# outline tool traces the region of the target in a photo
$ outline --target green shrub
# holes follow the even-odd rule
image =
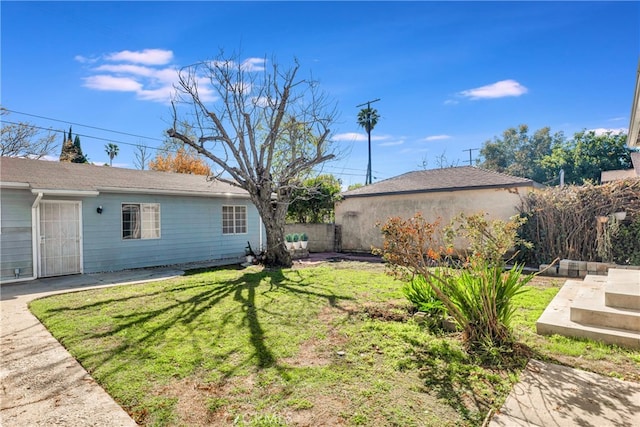
[[[293,238],[293,242],[298,242],[300,239],[300,235],[296,233],[294,233],[292,237]]]
[[[302,233],[300,236],[300,240],[303,241],[308,241],[308,235],[306,233]]]
[[[514,309],[510,299],[524,291],[524,287],[534,276],[521,276],[523,266],[517,266],[505,273],[504,255],[520,241],[517,235],[517,230],[524,220],[513,216],[509,221],[487,220],[484,214],[460,215],[446,231],[446,240],[451,241],[456,238],[464,238],[470,243],[461,262],[462,269],[458,270],[444,266],[433,268],[434,264],[443,265],[440,229],[438,222],[429,222],[419,213],[408,219],[391,218],[381,227],[384,247],[375,252],[382,254],[391,274],[402,279],[414,279],[405,289],[405,295],[413,302],[430,301],[431,296],[425,289],[429,287],[434,297],[439,300],[464,333],[464,340],[468,349],[486,356],[493,361],[499,361],[501,355],[512,351],[514,340],[509,326]]]
[[[292,243],[293,242],[294,242],[293,238],[293,234],[287,234],[285,237],[286,242]]]
[[[481,353],[491,354],[490,349],[509,347],[514,343],[511,331],[511,320],[516,308],[511,302],[514,297],[526,291],[525,285],[535,276],[531,275],[522,275],[523,265],[517,265],[506,273],[502,267],[482,262],[472,264],[469,268],[460,270],[458,274],[448,276],[449,285],[444,290],[464,317],[464,331],[467,341],[471,348]]]
[[[612,252],[614,263],[626,265],[640,265],[640,215],[638,215],[636,219],[629,223],[620,223],[614,240],[612,238]]]
[[[412,280],[403,286],[402,291],[408,300],[414,305],[417,310],[424,312],[435,318],[442,319],[446,314],[446,306],[437,297],[435,293],[422,275],[417,275],[412,278]]]

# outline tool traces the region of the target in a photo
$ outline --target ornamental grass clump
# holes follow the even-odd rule
[[[408,219],[390,218],[381,228],[384,239],[383,248],[375,251],[383,256],[390,274],[410,282],[405,288],[405,294],[419,309],[421,304],[431,306],[434,295],[441,303],[447,314],[453,318],[463,332],[463,338],[469,351],[491,357],[510,352],[514,343],[510,325],[512,315],[515,309],[511,302],[512,298],[525,290],[524,286],[532,279],[533,275],[522,275],[523,266],[517,265],[507,272],[505,268],[505,256],[516,244],[527,245],[517,238],[517,231],[523,220],[513,216],[509,221],[487,220],[484,214],[460,215],[442,231],[438,221],[430,223],[419,213]],[[452,244],[453,240],[467,242],[467,247],[459,254],[454,264]],[[420,288],[421,279],[429,285],[432,295]]]

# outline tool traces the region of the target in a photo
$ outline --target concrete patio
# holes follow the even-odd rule
[[[537,321],[537,333],[544,335],[557,334],[572,337],[587,338],[634,349],[640,349],[640,270],[610,269],[607,276],[588,275],[582,280],[568,280]]]

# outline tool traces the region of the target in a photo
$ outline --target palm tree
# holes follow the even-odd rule
[[[371,108],[369,104],[366,109],[365,107],[359,112],[357,120],[359,126],[363,127],[367,131],[368,137],[368,157],[367,176],[365,184],[371,184],[372,182],[371,171],[372,173],[371,156],[371,131],[376,125],[378,121],[379,117],[377,110]]]
[[[110,166],[112,166],[112,162],[113,158],[117,156],[119,152],[119,146],[113,143],[109,143],[105,145],[105,150],[109,157],[110,161]]]

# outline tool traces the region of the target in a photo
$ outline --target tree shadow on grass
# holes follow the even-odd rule
[[[424,392],[433,394],[450,406],[466,420],[474,424],[481,424],[490,409],[498,409],[506,398],[514,384],[513,381],[525,367],[528,361],[533,358],[543,361],[543,356],[525,345],[516,344],[512,355],[505,358],[503,364],[492,366],[482,362],[478,356],[467,353],[460,341],[456,342],[452,335],[447,338],[434,337],[430,340],[416,340],[404,337],[414,348],[414,362],[420,377],[424,383]],[[545,358],[550,362],[556,361]]]
[[[302,277],[297,270],[275,270],[251,271],[240,272],[234,279],[196,278],[187,276],[184,281],[156,285],[149,292],[141,293],[132,288],[132,293],[119,296],[120,292],[112,289],[95,292],[96,297],[84,303],[70,307],[61,307],[49,310],[44,315],[45,323],[65,321],[65,315],[71,311],[82,314],[108,311],[115,304],[125,304],[120,314],[111,315],[113,322],[103,328],[93,328],[61,340],[71,348],[84,342],[111,341],[114,345],[110,347],[97,346],[81,356],[85,363],[85,368],[91,372],[93,367],[101,370],[99,377],[102,383],[125,367],[124,361],[105,369],[104,365],[113,359],[128,353],[131,357],[142,358],[149,354],[147,349],[162,345],[165,341],[176,338],[167,336],[167,331],[176,326],[187,329],[188,334],[184,337],[186,350],[198,361],[194,365],[210,364],[211,351],[205,347],[214,345],[230,333],[228,327],[244,327],[251,350],[249,355],[240,344],[215,351],[215,360],[226,366],[221,378],[232,377],[238,370],[252,366],[258,370],[275,367],[280,373],[286,369],[278,363],[278,357],[268,345],[268,336],[274,334],[271,330],[265,331],[263,316],[282,316],[283,320],[298,314],[278,310],[276,297],[270,298],[268,294],[282,292],[297,299],[298,304],[320,306],[324,303],[338,308],[341,301],[352,298],[335,294],[327,286]],[[221,304],[228,305],[230,301],[236,303],[221,313],[214,324],[204,317]],[[205,326],[213,326],[219,330],[211,330],[212,341],[207,342],[193,337]],[[133,328],[143,328],[144,332],[132,338],[128,331]]]

